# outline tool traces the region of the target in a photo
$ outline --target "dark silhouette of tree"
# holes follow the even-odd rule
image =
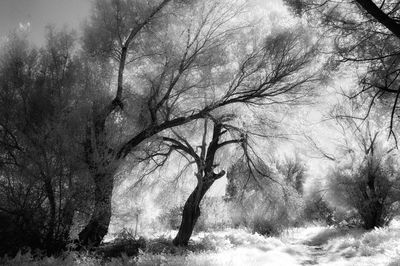
[[[244,136],[241,134],[236,138],[229,139],[225,140],[223,136],[228,134],[232,129],[223,122],[224,118],[218,118],[214,119],[205,119],[201,144],[197,148],[190,144],[188,139],[175,132],[173,138],[169,137],[163,137],[163,140],[168,144],[169,149],[164,156],[168,156],[173,150],[181,153],[192,163],[196,164],[196,172],[197,184],[194,190],[186,201],[183,210],[182,219],[177,236],[173,239],[173,244],[177,246],[186,246],[192,234],[195,225],[200,215],[200,203],[206,193],[216,180],[225,175],[225,170],[215,171],[218,167],[216,156],[218,151],[224,147],[231,144],[240,144],[244,142]],[[213,124],[212,134],[209,131],[209,123]]]
[[[80,79],[80,61],[73,57],[75,43],[74,34],[64,31],[57,32],[52,28],[48,28],[47,45],[40,50],[33,49],[20,33],[11,34],[2,51],[0,69],[0,192],[1,201],[0,211],[5,223],[1,225],[0,237],[7,240],[0,245],[0,253],[15,252],[23,246],[48,250],[48,254],[58,252],[66,245],[73,222],[74,213],[85,203],[88,192],[81,188],[90,187],[84,166],[76,154],[82,154],[79,143],[82,134],[76,121],[81,116],[76,103],[80,93],[76,86]]]

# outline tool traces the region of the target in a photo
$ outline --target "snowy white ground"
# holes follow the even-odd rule
[[[239,265],[267,265],[271,266],[312,265],[369,266],[389,265],[391,266],[400,265],[400,222],[393,222],[390,227],[366,232],[360,230],[338,229],[326,227],[312,226],[288,230],[278,238],[271,237],[267,238],[257,235],[250,234],[243,230],[230,230],[221,232],[205,233],[197,235],[192,239],[196,242],[211,246],[216,250],[205,252],[196,252],[186,255],[176,256],[163,254],[159,255],[153,255],[146,253],[142,254],[136,262],[140,265],[228,265],[232,266]]]
[[[340,229],[318,226],[312,226],[287,230],[279,237],[265,237],[255,234],[251,234],[243,230],[232,229],[218,232],[203,233],[195,235],[191,244],[192,252],[175,248],[168,241],[160,242],[150,240],[146,251],[141,253],[138,257],[129,257],[115,258],[108,262],[101,261],[101,259],[80,253],[72,252],[64,258],[45,258],[38,261],[27,255],[18,255],[13,259],[6,261],[6,265],[38,265],[42,266],[51,265],[67,266],[78,265],[105,265],[109,266],[120,265],[172,265],[176,266],[185,265],[194,266],[198,265],[211,266],[215,265],[244,266],[255,266],[259,265],[278,266],[308,265],[347,266],[378,266],[382,265],[395,266],[400,266],[400,221],[395,221],[389,227],[368,232],[355,229]],[[175,253],[181,255],[172,255],[171,250]],[[170,232],[172,237],[175,232]]]

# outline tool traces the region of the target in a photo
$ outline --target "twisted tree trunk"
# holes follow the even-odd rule
[[[176,246],[187,246],[190,238],[193,232],[194,227],[200,215],[200,203],[205,194],[209,189],[214,182],[215,181],[211,181],[207,183],[199,182],[193,192],[191,193],[184,206],[181,224],[177,236],[174,238],[173,243]]]
[[[222,124],[218,123],[214,125],[212,139],[207,148],[206,142],[207,130],[207,120],[205,120],[203,139],[202,143],[200,156],[197,155],[192,148],[176,140],[168,138],[163,138],[175,144],[175,148],[180,149],[192,156],[196,162],[198,171],[196,175],[198,182],[196,187],[187,200],[184,206],[182,217],[182,221],[177,235],[173,241],[174,246],[187,246],[195,225],[200,215],[200,204],[205,194],[217,179],[218,179],[225,175],[225,170],[218,173],[214,172],[215,165],[214,161],[217,150],[225,145],[232,143],[238,143],[238,140],[219,143],[219,139],[225,133],[222,133]]]

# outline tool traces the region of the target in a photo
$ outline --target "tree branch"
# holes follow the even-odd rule
[[[380,23],[383,25],[390,31],[399,39],[400,39],[400,24],[395,20],[390,17],[385,13],[371,0],[355,0],[365,11],[373,17]]]

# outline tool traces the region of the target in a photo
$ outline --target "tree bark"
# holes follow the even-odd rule
[[[372,0],[356,0],[357,3],[369,14],[390,31],[398,38],[400,39],[400,25],[395,19],[391,18],[388,14],[384,13],[382,9],[377,6]]]
[[[95,183],[95,204],[93,212],[91,218],[89,222],[86,226],[79,234],[79,239],[81,244],[87,246],[98,246],[101,242],[103,238],[108,232],[108,228],[111,218],[111,203],[113,187],[113,174],[106,174],[97,174],[94,179]]]
[[[111,217],[111,201],[113,186],[113,174],[99,174],[98,168],[92,166],[100,163],[94,157],[94,151],[97,149],[105,149],[106,152],[101,154],[101,161],[105,162],[107,168],[110,161],[114,162],[122,156],[118,155],[117,158],[107,159],[109,155],[107,144],[107,139],[105,127],[107,118],[114,111],[119,107],[123,110],[123,104],[122,100],[124,73],[129,46],[133,40],[142,29],[172,0],[163,0],[149,15],[144,21],[132,29],[128,37],[122,46],[121,51],[118,70],[117,91],[115,99],[103,108],[93,109],[94,142],[92,138],[92,130],[90,126],[87,127],[87,139],[85,145],[85,154],[87,163],[94,173],[95,191],[95,206],[94,211],[89,222],[86,226],[79,234],[79,239],[82,245],[99,245],[103,238],[107,233]],[[123,154],[126,156],[132,149],[149,136],[145,130],[144,134],[139,134],[133,143],[129,142],[129,150]],[[152,135],[157,134],[155,131]]]
[[[63,211],[61,219],[61,228],[59,234],[59,238],[63,241],[67,241],[69,238],[71,228],[73,224],[73,220],[75,212],[75,206],[73,200],[70,198],[68,198],[65,203],[62,210]]]
[[[103,238],[107,233],[109,224],[111,219],[111,202],[113,187],[113,174],[115,168],[111,165],[115,163],[113,156],[112,149],[108,147],[106,140],[107,140],[105,125],[106,118],[113,109],[114,101],[108,106],[110,109],[106,108],[100,111],[96,105],[93,106],[93,127],[88,123],[86,130],[86,141],[84,145],[85,153],[85,159],[94,182],[95,187],[94,198],[94,209],[88,223],[85,227],[79,234],[79,240],[81,245],[88,246],[98,246],[101,242]]]
[[[187,200],[184,206],[181,224],[177,236],[174,238],[173,243],[176,246],[187,246],[190,238],[193,232],[194,227],[200,215],[200,203],[205,194],[209,189],[213,183],[213,181],[208,182],[202,182],[198,184]]]

